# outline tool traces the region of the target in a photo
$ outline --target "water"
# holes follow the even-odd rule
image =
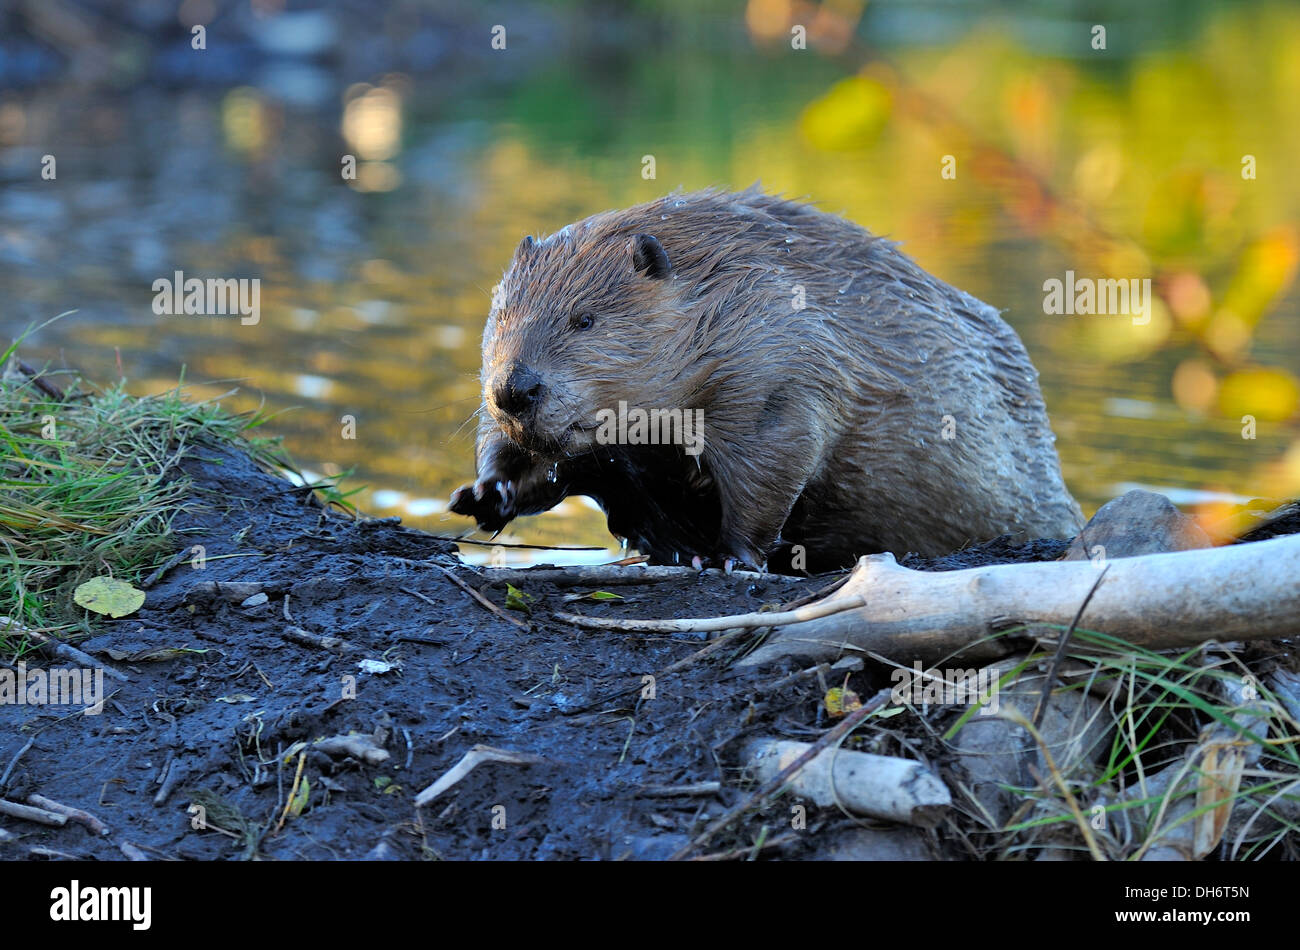
[[[745,5],[596,24],[574,7],[538,8],[512,32],[510,59],[492,55],[472,11],[441,11],[415,23],[341,12],[334,30],[312,34],[325,52],[287,55],[245,45],[232,61],[217,43],[198,61],[176,37],[127,83],[81,82],[45,64],[0,93],[0,328],[9,336],[68,309],[76,311],[35,334],[25,353],[146,394],[185,381],[196,397],[224,395],[232,409],[265,408],[300,466],[319,475],[352,470],[362,508],[440,533],[462,533],[469,523],[444,511],[449,492],[472,479],[479,336],[491,290],[523,234],[545,234],[592,212],[654,198],[676,187],[749,186],[805,196],[895,239],[926,268],[1005,311],[1038,365],[1067,480],[1087,511],[1133,484],[1178,490],[1185,501],[1300,491],[1297,418],[1260,420],[1255,439],[1243,439],[1238,409],[1204,398],[1204,382],[1256,364],[1300,375],[1300,300],[1290,279],[1223,359],[1195,343],[1187,321],[1164,310],[1144,328],[1124,316],[1070,317],[1043,313],[1043,281],[1067,272],[1183,278],[1222,307],[1251,242],[1277,234],[1284,259],[1300,206],[1300,183],[1288,164],[1299,151],[1300,13],[1293,5],[1116,5],[1107,56],[1088,49],[1088,27],[1043,9],[1007,22],[994,5],[874,4],[859,31],[878,51],[862,78],[837,87],[867,59],[859,48],[832,57],[753,39],[766,29],[759,3]],[[154,280],[183,275],[261,278],[259,322],[153,313]],[[614,546],[592,504],[571,498],[553,513],[515,523],[501,540]],[[1258,178],[1240,178],[1244,153],[1258,157]],[[15,33],[0,49],[29,49],[33,42]],[[39,177],[45,155],[58,162],[54,180]],[[955,156],[956,178],[940,175],[943,155]],[[343,178],[348,156],[356,158],[356,179]],[[645,156],[653,156],[656,178],[644,179]]]

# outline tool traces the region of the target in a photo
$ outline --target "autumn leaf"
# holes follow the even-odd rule
[[[146,596],[144,592],[125,582],[106,576],[100,576],[92,579],[78,586],[74,592],[74,601],[79,605],[97,614],[118,618],[134,613],[144,603]]]

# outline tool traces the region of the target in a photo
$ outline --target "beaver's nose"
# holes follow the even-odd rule
[[[499,409],[522,420],[534,411],[544,391],[542,378],[530,368],[521,364],[515,364],[504,381],[498,382],[494,389],[494,399]]]

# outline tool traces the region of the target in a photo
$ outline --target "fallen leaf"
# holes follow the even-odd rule
[[[531,602],[537,599],[532,595],[528,594],[513,586],[507,583],[507,596],[505,606],[509,609],[531,613]]]
[[[297,790],[290,802],[289,813],[295,817],[300,815],[306,808],[308,804],[310,796],[310,782],[305,774],[301,779]]]
[[[854,691],[844,688],[834,687],[826,691],[824,702],[828,715],[834,718],[840,718],[848,713],[861,708],[862,704],[858,695]]]
[[[125,582],[106,576],[100,576],[92,579],[78,586],[74,592],[74,601],[79,605],[93,612],[118,618],[134,613],[144,603],[146,596],[144,592]]]

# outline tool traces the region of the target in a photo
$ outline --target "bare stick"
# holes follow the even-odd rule
[[[1046,675],[1041,693],[1032,719],[1034,730],[1041,730],[1043,721],[1060,668],[1065,656],[1067,647],[1085,611],[1109,569],[1108,563],[1102,570],[1071,621],[1069,626],[1061,637]]]
[[[22,756],[31,748],[34,743],[34,737],[27,741],[12,758],[4,771],[0,776],[0,793],[3,793],[7,786],[8,780],[12,771]]]
[[[27,799],[30,804],[64,816],[87,827],[94,833],[100,835],[106,835],[110,833],[110,829],[95,816],[81,809],[61,803],[38,794],[30,794]]]
[[[139,584],[140,589],[147,589],[153,586],[161,577],[183,561],[190,555],[190,549],[183,548],[176,552],[163,564],[156,569],[149,577]]]
[[[739,639],[752,633],[751,628],[742,628],[723,635],[715,639],[705,647],[686,657],[671,664],[656,675],[662,676],[678,672],[719,652]]]
[[[743,628],[749,629],[767,626],[777,626],[813,620],[863,606],[865,602],[860,596],[838,599],[783,612],[759,612],[710,618],[669,620],[601,618],[558,612],[553,613],[556,619],[586,628],[665,633],[682,632],[700,633]]]
[[[546,583],[561,587],[588,585],[612,586],[634,584],[646,584],[698,578],[701,573],[753,582],[760,580],[784,584],[798,584],[802,578],[779,574],[736,571],[729,575],[720,570],[699,571],[691,567],[667,566],[628,567],[615,565],[590,565],[559,568],[481,568],[479,574],[489,585],[508,583],[518,586],[530,583]]]
[[[507,622],[526,632],[530,629],[527,624],[506,614],[483,594],[469,585],[459,578],[451,571],[438,565],[433,565],[448,577],[453,583],[471,596],[492,613]]]
[[[344,638],[313,633],[296,626],[290,626],[281,631],[281,636],[285,639],[305,645],[334,652],[362,651],[362,647]]]
[[[0,814],[57,827],[62,827],[68,820],[67,816],[41,808],[25,805],[0,798]]]

